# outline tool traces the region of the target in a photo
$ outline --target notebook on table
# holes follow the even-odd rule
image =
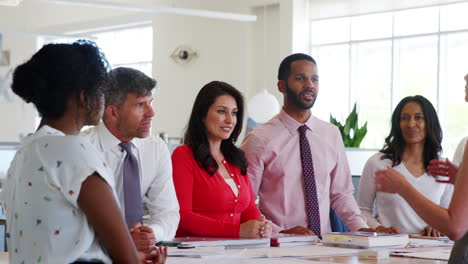
[[[214,247],[223,246],[227,249],[257,248],[270,247],[270,238],[245,238],[211,237],[176,237],[173,241],[181,242],[185,244],[190,244],[199,247]]]
[[[407,234],[390,234],[384,233],[362,232],[332,232],[323,235],[322,243],[326,246],[336,246],[356,248],[382,248],[403,247],[409,244],[409,238]]]
[[[298,246],[313,245],[317,244],[317,236],[306,235],[302,235],[286,234],[280,233],[270,238],[270,246],[273,247],[277,247]]]

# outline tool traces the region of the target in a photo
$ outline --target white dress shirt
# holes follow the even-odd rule
[[[380,192],[376,193],[374,180],[376,171],[388,168],[393,163],[388,159],[380,159],[383,154],[379,152],[370,157],[365,166],[360,180],[358,196],[358,204],[364,216],[366,216],[368,224],[371,228],[375,228],[381,225],[387,227],[394,226],[399,232],[408,234],[421,233],[427,225],[400,195]],[[418,177],[413,176],[402,162],[393,168],[404,176],[411,185],[419,192],[434,203],[447,208],[451,200],[453,192],[453,185],[436,182],[434,177],[425,173]]]
[[[79,207],[77,202],[81,189],[82,183],[96,171],[114,190],[114,179],[102,156],[88,140],[78,136],[67,136],[60,131],[44,124],[38,131],[22,140],[22,146],[17,152],[8,171],[8,176],[2,196],[7,216],[7,243],[11,263],[70,263],[78,259],[85,260],[100,260],[107,264],[112,262],[99,245],[94,231],[87,221],[87,217]]]
[[[152,228],[158,241],[165,240],[172,240],[177,229],[180,217],[179,212],[179,206],[174,187],[172,175],[172,165],[169,152],[167,146],[162,139],[158,137],[151,136],[144,138],[135,138],[131,141],[133,144],[132,151],[139,163],[140,175],[141,196],[143,201],[145,202],[150,214],[150,218],[145,224]],[[106,160],[114,173],[117,193],[120,202],[123,215],[125,215],[123,184],[123,164],[126,153],[119,145],[120,141],[108,130],[102,121],[98,126],[88,129],[81,134],[88,138],[96,146],[99,151],[103,152]]]

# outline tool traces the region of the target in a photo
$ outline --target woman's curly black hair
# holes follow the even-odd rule
[[[109,65],[104,55],[93,41],[79,40],[71,44],[49,44],[44,46],[28,61],[15,69],[13,76],[12,90],[27,102],[32,102],[36,107],[41,117],[45,119],[56,120],[62,117],[66,109],[66,105],[69,98],[83,91],[84,93],[87,106],[93,109],[100,104],[100,98],[103,94],[103,86],[107,80]]]

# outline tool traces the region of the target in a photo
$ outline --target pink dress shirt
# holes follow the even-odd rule
[[[254,193],[259,196],[259,208],[266,218],[272,221],[273,232],[277,232],[297,226],[307,227],[307,215],[305,210],[304,185],[300,154],[298,128],[303,125],[281,110],[279,114],[249,134],[240,148],[245,151],[248,162],[248,172]],[[351,175],[342,140],[339,131],[335,126],[325,122],[311,115],[304,124],[309,128],[306,133],[311,149],[313,159],[322,233],[326,233],[331,231],[329,215],[330,205],[352,231],[367,227],[366,220],[361,214],[353,195],[354,191]]]

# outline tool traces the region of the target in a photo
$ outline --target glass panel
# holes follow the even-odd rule
[[[349,45],[336,45],[312,49],[312,56],[317,60],[318,70],[320,81],[320,86],[317,100],[312,110],[313,114],[325,121],[329,122],[330,113],[339,120],[344,121],[343,118],[347,116],[349,112]]]
[[[116,31],[101,33],[95,35],[97,38],[96,42],[105,54],[108,60],[111,65],[132,63],[139,62],[145,62],[152,61],[153,44],[153,34],[152,27],[142,27]]]
[[[392,37],[392,13],[380,13],[382,14],[377,14],[353,17],[351,21],[352,27],[352,34],[351,39],[354,40],[372,39],[379,38]]]
[[[438,44],[438,40],[437,36],[430,36],[428,37],[420,37],[395,40],[394,45],[394,96],[394,108],[403,97],[413,95],[421,95],[428,98],[437,110],[437,84]]]
[[[331,19],[316,21],[311,22],[311,41],[312,45],[330,43],[342,42],[349,41],[350,35],[350,18],[339,18],[335,19]]]
[[[144,73],[148,76],[152,77],[152,62],[149,62],[145,63],[135,63],[125,64],[113,65],[114,68],[119,67],[128,67],[136,69]]]
[[[444,6],[441,7],[441,30],[444,31],[455,30],[468,29],[468,20],[467,16],[468,12],[468,3],[459,3],[461,4],[456,4]]]
[[[360,125],[368,122],[367,127],[368,131],[360,147],[371,148],[382,148],[385,138],[390,132],[391,106],[391,70],[392,60],[391,56],[392,48],[392,42],[390,41],[379,41],[356,44],[352,46],[351,53],[351,90],[352,92],[351,103],[357,102]]]
[[[430,7],[426,8],[407,10],[394,13],[394,35],[396,36],[418,34],[436,32],[438,31],[439,15],[438,17],[439,7]]]
[[[444,151],[444,155],[451,160],[456,147],[461,139],[468,135],[468,111],[467,104],[464,100],[465,96],[465,84],[464,77],[468,72],[468,48],[468,33],[459,33],[441,37],[441,58],[440,83],[440,95],[441,109],[439,115],[444,124],[444,138],[443,143]]]

